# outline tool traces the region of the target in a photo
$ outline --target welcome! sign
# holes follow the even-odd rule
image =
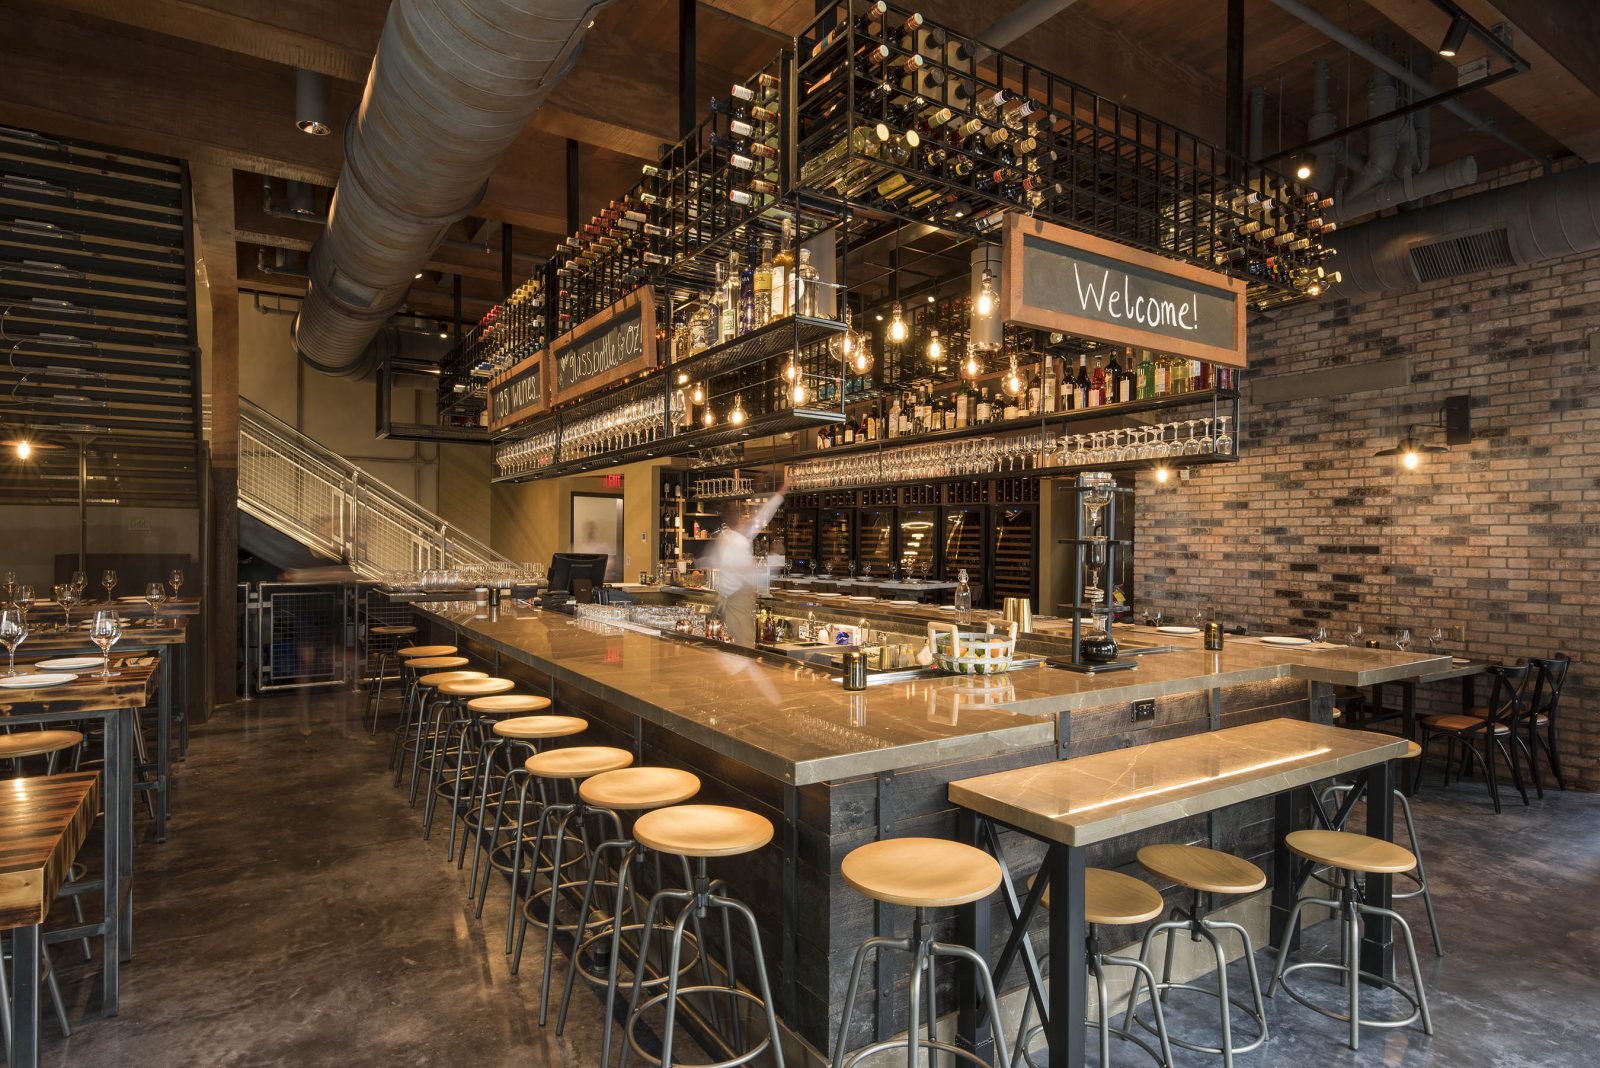
[[[1003,233],[1002,307],[1006,321],[1237,367],[1245,367],[1245,282],[1228,275],[1158,256],[1053,224],[1013,214],[1006,218]]]

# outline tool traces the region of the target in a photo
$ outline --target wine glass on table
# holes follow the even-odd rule
[[[22,584],[16,588],[12,604],[20,611],[24,625],[26,625],[28,613],[35,600],[35,592],[32,586],[27,584]]]
[[[1395,646],[1400,652],[1405,653],[1408,651],[1412,641],[1412,636],[1409,629],[1402,628],[1396,635],[1394,642]]]
[[[6,571],[4,574],[4,580],[6,592],[5,604],[8,605],[12,604],[14,591],[17,585],[17,576],[15,571]]]
[[[105,609],[96,611],[90,632],[91,639],[96,646],[101,649],[103,657],[103,667],[96,677],[103,679],[120,676],[120,672],[111,672],[109,664],[109,653],[112,646],[120,639],[122,632],[121,622],[115,610]]]
[[[78,594],[78,599],[81,603],[85,591],[87,587],[87,573],[81,570],[73,572],[71,577],[70,584]]]
[[[177,599],[180,595],[181,589],[184,583],[184,572],[180,569],[175,569],[169,574],[168,583],[171,589],[171,599]]]
[[[56,598],[63,608],[66,629],[70,630],[71,626],[70,614],[73,607],[80,602],[82,592],[70,582],[55,588]]]
[[[159,614],[161,606],[169,599],[165,585],[160,582],[151,582],[146,586],[145,598],[152,610],[151,626],[158,626],[162,623]]]
[[[113,569],[107,569],[102,573],[101,584],[106,591],[106,599],[105,603],[109,606],[112,602],[112,594],[118,583],[118,577],[117,572]]]
[[[1430,653],[1437,654],[1444,639],[1444,633],[1442,628],[1438,627],[1433,627],[1426,638],[1429,644]]]
[[[1364,628],[1360,623],[1356,623],[1348,632],[1348,644],[1352,647],[1358,647],[1362,644],[1362,640],[1364,636]]]
[[[12,677],[18,674],[15,668],[15,654],[17,647],[21,645],[28,635],[28,628],[24,615],[20,610],[7,608],[0,612],[0,644],[4,645],[8,653],[9,661],[6,677]]]

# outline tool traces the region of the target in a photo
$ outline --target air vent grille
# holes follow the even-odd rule
[[[1491,269],[1515,266],[1516,262],[1510,248],[1508,231],[1503,228],[1411,247],[1410,252],[1412,266],[1419,282],[1426,283]]]

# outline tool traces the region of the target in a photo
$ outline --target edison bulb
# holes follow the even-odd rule
[[[1022,392],[1024,385],[1017,368],[1014,363],[1009,369],[1002,383],[1002,387],[1007,394],[1014,397]]]
[[[1169,469],[1164,466],[1160,466],[1155,469],[1155,477],[1157,482],[1164,484],[1169,480],[1170,474]]]
[[[937,363],[941,361],[944,354],[944,348],[939,336],[938,328],[932,328],[927,346],[927,357],[930,362]]]
[[[740,426],[744,424],[746,420],[746,414],[742,406],[742,398],[738,395],[736,395],[734,406],[729,416],[730,423],[735,426]]]
[[[997,301],[997,296],[993,287],[993,274],[987,267],[982,271],[980,291],[975,302],[975,311],[981,317],[989,317],[994,313]]]
[[[1414,450],[1406,450],[1401,457],[1401,461],[1404,467],[1408,470],[1416,470],[1420,462],[1420,455]]]
[[[908,334],[908,329],[904,319],[902,305],[897,300],[893,306],[891,320],[888,327],[888,335],[891,341],[898,343],[904,342]]]
[[[702,422],[705,427],[710,427],[714,425],[715,421],[715,416],[711,409],[707,408],[703,414],[702,418]]]
[[[797,406],[804,404],[807,399],[807,389],[802,381],[796,380],[791,389],[790,394],[792,403]]]
[[[852,365],[857,374],[865,374],[872,366],[871,352],[864,346],[858,346]]]
[[[691,394],[691,400],[694,404],[699,405],[705,403],[705,395],[702,383],[696,383]]]
[[[25,440],[17,443],[16,448],[16,453],[19,460],[27,460],[31,454],[31,444]]]
[[[792,383],[797,380],[799,374],[797,366],[792,361],[785,366],[784,374],[785,380]]]
[[[981,369],[979,364],[974,355],[969,353],[963,364],[963,372],[967,377],[975,380],[978,376]]]

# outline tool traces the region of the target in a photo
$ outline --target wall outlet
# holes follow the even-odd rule
[[[1154,719],[1156,714],[1156,703],[1153,699],[1133,702],[1133,717],[1135,721],[1144,721]]]

